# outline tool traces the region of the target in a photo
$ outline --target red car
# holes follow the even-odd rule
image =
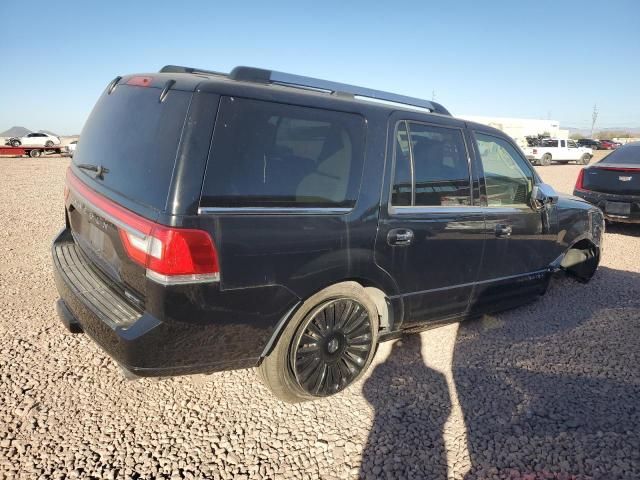
[[[617,143],[610,140],[600,140],[600,149],[607,150],[612,150],[617,149],[618,145]]]

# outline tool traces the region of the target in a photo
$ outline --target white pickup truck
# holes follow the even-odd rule
[[[552,162],[567,163],[574,160],[576,163],[585,165],[589,163],[593,155],[592,149],[584,147],[579,147],[573,140],[557,139],[544,139],[541,146],[527,147],[523,149],[526,156],[533,165],[551,165]]]

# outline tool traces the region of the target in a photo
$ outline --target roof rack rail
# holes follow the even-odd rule
[[[289,86],[330,93],[338,95],[350,95],[356,98],[384,103],[398,104],[407,107],[413,107],[444,115],[451,116],[450,112],[440,104],[432,101],[346,84],[276,71],[244,66],[235,67],[228,75],[220,72],[188,67],[172,65],[165,65],[159,73],[186,73],[224,76],[234,80]]]
[[[432,101],[351,85],[276,71],[243,66],[233,68],[228,77],[234,80],[276,84],[324,91],[335,94],[347,94],[367,100],[392,103],[410,107],[417,107],[435,113],[451,116],[450,112],[440,104]]]
[[[172,65],[166,65],[160,69],[159,73],[182,73],[199,74],[214,75],[223,76],[227,76],[226,73],[196,68],[180,66]]]

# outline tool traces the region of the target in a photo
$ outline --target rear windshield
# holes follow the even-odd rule
[[[627,146],[620,147],[604,158],[600,163],[609,164],[613,163],[622,164],[627,164],[640,165],[640,145],[631,145]]]
[[[119,85],[110,95],[104,94],[94,108],[83,129],[73,160],[75,165],[88,164],[108,169],[100,183],[129,198],[158,210],[165,210],[166,203],[180,137],[192,93],[175,90],[170,91],[163,103],[159,101],[161,90],[156,88]],[[92,172],[85,169],[86,173],[92,177]]]
[[[358,193],[363,167],[364,121],[360,115],[253,100],[227,97],[222,99],[204,184],[201,205],[207,207],[314,207],[353,207]]]

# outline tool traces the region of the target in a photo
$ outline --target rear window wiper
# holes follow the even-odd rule
[[[96,172],[95,174],[95,178],[103,179],[104,175],[104,174],[109,173],[109,169],[106,168],[101,165],[97,165],[82,163],[84,164],[77,164],[76,166],[81,169]]]

